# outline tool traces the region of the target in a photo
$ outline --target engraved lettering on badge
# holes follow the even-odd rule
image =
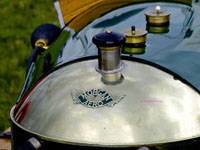
[[[71,93],[72,97],[73,100],[75,104],[81,104],[87,107],[92,108],[97,108],[105,106],[112,107],[124,98],[125,96],[124,94],[114,95],[109,94],[109,93],[104,90],[96,89],[89,90],[85,92],[82,92],[74,89]]]

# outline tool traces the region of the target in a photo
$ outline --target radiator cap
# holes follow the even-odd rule
[[[147,24],[156,25],[156,26],[160,26],[164,25],[169,24],[170,18],[170,12],[166,10],[161,10],[160,6],[156,6],[155,10],[152,10],[145,13]]]

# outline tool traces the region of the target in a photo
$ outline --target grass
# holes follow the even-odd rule
[[[25,78],[26,67],[28,62],[29,57],[32,51],[30,40],[31,34],[34,29],[38,26],[44,23],[50,23],[59,26],[57,14],[53,4],[53,0],[1,0],[0,3],[0,64],[0,132],[4,131],[4,130],[10,126],[9,114],[11,107],[15,104],[18,97],[22,88]]]

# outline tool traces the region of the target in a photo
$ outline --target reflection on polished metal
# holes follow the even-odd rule
[[[40,47],[46,50],[47,48],[48,50],[48,41],[45,39],[40,39],[35,42],[35,47],[39,46]]]
[[[169,32],[169,25],[161,26],[155,26],[148,24],[146,26],[146,31],[147,29],[148,33],[160,34],[164,34]]]
[[[144,45],[139,47],[134,46],[136,47],[132,46],[123,46],[122,51],[122,53],[127,54],[133,55],[136,54],[136,55],[143,54],[145,53],[146,45]]]
[[[89,0],[85,1],[81,0],[59,0],[60,8],[61,6],[62,16],[63,20],[65,24],[68,24],[69,27],[75,30],[75,32],[77,32],[81,30],[84,26],[88,25],[91,21],[96,19],[106,13],[117,8],[130,4],[134,4],[141,3],[141,2],[146,3],[147,1],[152,2],[152,0],[106,0]],[[164,2],[169,2],[180,3],[184,4],[191,5],[192,1],[193,0],[167,0]]]
[[[93,41],[97,46],[98,48],[98,65],[96,68],[97,71],[102,74],[102,77],[105,82],[107,82],[111,83],[119,81],[121,78],[121,71],[123,70],[124,66],[124,65],[121,61],[121,49],[123,42],[124,44],[125,39],[123,35],[118,33],[114,33],[110,30],[108,30],[104,33],[101,33],[94,36]]]
[[[149,11],[145,13],[147,24],[156,25],[156,26],[160,26],[164,25],[169,24],[170,18],[170,12],[166,10],[161,10],[160,6],[156,6],[156,9],[155,10]]]
[[[147,147],[143,146],[144,147],[141,147],[137,150],[151,150]]]
[[[41,148],[41,144],[40,141],[37,141],[39,140],[33,137],[29,139],[28,142],[33,146],[35,150],[39,150]]]
[[[123,81],[122,75],[120,70],[119,72],[111,74],[111,73],[106,74],[102,74],[102,81],[107,84],[112,83],[121,83],[119,82]]]
[[[109,51],[104,49],[99,49],[99,60],[98,67],[96,67],[96,70],[100,73],[102,74],[102,78],[106,81],[111,82],[115,82],[119,80],[120,80],[121,76],[121,72],[123,68],[122,66],[121,59],[121,47],[118,49]]]
[[[111,51],[108,51],[103,49],[99,49],[99,66],[98,64],[99,69],[106,72],[107,71],[111,71],[115,70],[119,68],[121,64],[121,55],[120,51],[121,51],[120,49],[116,49]]]
[[[174,142],[194,138],[200,136],[200,113],[196,110],[200,110],[200,95],[192,88],[179,80],[175,80],[173,76],[154,67],[149,65],[130,60],[123,60],[127,66],[123,71],[124,80],[120,84],[112,85],[108,85],[101,82],[101,74],[93,70],[99,60],[96,59],[88,60],[71,63],[52,73],[43,80],[30,94],[17,112],[15,116],[11,110],[11,118],[15,125],[31,134],[38,136],[42,139],[70,144],[109,147],[136,147],[146,145],[161,144],[169,142]],[[122,93],[126,96],[120,102],[113,107],[104,107],[93,109],[75,104],[71,96],[71,90],[76,89],[84,92],[94,89],[99,89],[108,93],[114,96]],[[16,116],[18,116],[22,119],[17,121]],[[144,103],[140,101],[152,101],[148,103]],[[153,101],[161,101],[163,102],[156,103]],[[29,107],[26,107],[28,103]]]
[[[132,26],[131,29],[127,29],[123,31],[120,32],[125,35],[126,39],[125,43],[127,44],[136,45],[144,45],[146,41],[146,39],[147,31],[143,29],[137,28],[134,27],[136,26]]]

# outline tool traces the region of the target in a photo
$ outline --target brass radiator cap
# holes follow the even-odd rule
[[[125,44],[136,45],[144,45],[146,41],[146,39],[147,31],[143,29],[137,28],[134,27],[136,26],[133,26],[129,29],[127,29],[120,32],[125,35],[126,39]]]
[[[152,10],[145,13],[147,24],[156,25],[156,26],[160,26],[164,25],[169,24],[170,19],[170,15],[171,15],[169,11],[167,10],[162,10],[161,11],[160,6],[157,6],[155,10]]]

